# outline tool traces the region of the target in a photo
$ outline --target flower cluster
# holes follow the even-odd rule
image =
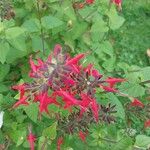
[[[20,105],[29,105],[29,101],[31,101],[39,103],[39,109],[40,113],[44,112],[49,113],[48,106],[53,104],[59,107],[66,109],[72,110],[73,107],[77,107],[80,111],[80,116],[82,116],[87,110],[91,109],[93,113],[94,118],[98,123],[99,117],[99,110],[101,109],[96,100],[95,94],[98,88],[100,88],[107,92],[119,92],[115,87],[116,83],[125,81],[125,79],[109,77],[103,80],[103,75],[98,72],[98,70],[94,69],[92,64],[88,64],[87,66],[82,66],[80,60],[84,58],[87,54],[79,54],[73,58],[68,54],[62,54],[62,47],[58,44],[54,47],[54,52],[48,56],[48,58],[45,62],[38,58],[36,65],[32,59],[31,55],[29,63],[30,61],[31,70],[29,74],[30,77],[34,79],[32,83],[25,83],[21,85],[13,86],[12,88],[20,91],[20,96],[19,101],[16,102],[13,107],[14,109]],[[60,96],[62,100],[62,104],[58,99]]]
[[[143,108],[144,104],[139,100],[121,92],[115,87],[117,83],[125,82],[127,79],[108,77],[104,77],[99,71],[94,68],[92,64],[83,65],[81,62],[82,59],[86,57],[87,53],[82,53],[72,57],[67,53],[63,53],[62,46],[58,44],[54,46],[54,51],[48,56],[47,60],[44,61],[40,59],[33,60],[31,55],[29,61],[31,68],[29,75],[33,80],[31,83],[24,83],[20,85],[16,85],[12,87],[14,90],[18,90],[20,95],[19,99],[13,106],[14,109],[21,105],[28,105],[31,103],[39,103],[39,114],[45,113],[50,114],[48,107],[50,105],[54,105],[62,109],[67,109],[72,113],[67,117],[71,118],[59,118],[58,124],[63,128],[65,133],[73,133],[77,130],[81,139],[84,140],[83,133],[86,133],[88,129],[88,125],[92,122],[104,121],[110,123],[114,121],[114,116],[110,113],[115,113],[115,105],[111,106],[109,103],[108,107],[102,105],[97,102],[96,95],[99,89],[103,92],[108,92],[117,93],[121,96],[128,97],[132,101],[130,104],[131,107],[139,107]],[[28,139],[32,148],[35,139],[32,135]],[[58,148],[62,143],[61,139],[58,143]],[[146,121],[145,125],[146,127],[150,124]],[[73,125],[69,124],[75,122]],[[75,109],[77,111],[71,111]],[[69,120],[65,122],[64,120]],[[67,127],[66,129],[63,127]]]

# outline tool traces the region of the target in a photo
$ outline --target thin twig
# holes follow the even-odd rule
[[[41,38],[42,44],[43,54],[45,54],[45,50],[44,39],[44,34],[42,26],[41,15],[40,11],[39,0],[37,0],[37,8],[38,16],[40,24],[40,27],[41,31],[40,29],[41,34]]]
[[[99,137],[101,141],[102,140],[108,142],[114,143],[118,143],[118,141],[113,140],[105,138]]]
[[[46,137],[41,147],[41,150],[44,150],[48,140]]]

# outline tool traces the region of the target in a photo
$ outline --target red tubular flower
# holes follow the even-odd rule
[[[119,82],[123,82],[127,80],[125,79],[119,78],[115,78],[110,77],[104,81],[107,82],[111,88],[113,88],[115,84]]]
[[[47,92],[39,94],[38,99],[39,97],[40,105],[39,107],[40,113],[45,112],[49,114],[48,107],[48,105],[53,104],[59,105],[59,103],[55,100],[57,99],[49,97]]]
[[[12,89],[17,90],[20,92],[20,99],[24,96],[25,90],[25,84],[20,84],[22,85],[18,85],[12,86]]]
[[[140,100],[139,100],[135,98],[134,98],[132,102],[130,104],[131,106],[138,107],[142,107],[143,109],[144,105]]]
[[[104,91],[108,92],[117,93],[119,91],[110,87],[99,84],[101,85],[99,85],[101,89],[102,88]]]
[[[120,5],[122,2],[122,0],[113,0],[113,1],[116,5]]]
[[[78,100],[77,100],[70,94],[66,92],[61,90],[62,91],[58,91],[57,94],[58,95],[62,97],[64,102],[65,102],[65,104],[64,108],[68,108],[72,106],[78,105]]]
[[[103,76],[95,69],[93,69],[92,72],[92,76],[96,78],[101,78]]]
[[[29,105],[29,103],[27,101],[26,103],[27,97],[23,97],[21,98],[20,98],[18,102],[16,102],[13,106],[13,108],[16,108],[21,105]]]
[[[63,143],[63,137],[59,137],[57,141],[57,150],[61,150],[61,146]]]
[[[146,120],[144,124],[145,129],[146,128],[149,128],[150,126],[150,119],[148,120]]]
[[[80,139],[84,142],[85,142],[88,132],[86,133],[85,133],[81,131],[79,131],[78,135]]]
[[[35,72],[37,71],[37,67],[34,63],[32,59],[32,56],[30,56],[30,60],[29,61],[32,71]]]
[[[54,48],[54,53],[53,51],[54,56],[57,56],[62,50],[62,48],[60,44],[56,44]]]
[[[30,145],[30,150],[34,150],[34,142],[36,141],[36,137],[31,133],[29,133],[29,136],[28,134],[27,139]]]
[[[89,106],[90,106],[91,100],[88,95],[87,95],[83,93],[82,92],[81,97],[82,101],[79,101],[79,105],[81,109],[80,114],[81,117],[83,113],[88,110]]]
[[[86,4],[93,4],[94,2],[94,0],[86,0],[86,2],[85,0]]]
[[[84,57],[85,57],[85,54],[79,54],[73,58],[67,61],[69,62],[65,63],[68,65],[77,65],[78,62]]]
[[[99,106],[96,101],[94,98],[91,104],[91,109],[94,116],[96,122],[98,122],[99,118]]]
[[[94,64],[88,64],[84,69],[84,71],[88,73],[88,75],[91,75],[92,70],[91,72],[93,65]]]

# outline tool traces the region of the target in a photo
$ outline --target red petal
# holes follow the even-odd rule
[[[114,87],[115,84],[119,82],[123,82],[127,80],[126,79],[118,78],[113,78],[110,77],[104,81],[107,82],[110,86],[111,88]]]
[[[122,3],[122,0],[113,0],[114,3],[118,5]]]
[[[132,106],[136,106],[137,108],[137,106],[142,107],[144,107],[144,104],[139,100],[135,98],[134,98],[130,105]]]
[[[99,119],[99,106],[96,101],[96,100],[93,99],[92,103],[91,104],[91,109],[93,113],[94,117],[97,123]]]
[[[56,44],[54,48],[54,56],[56,56],[60,53],[62,49],[61,45],[57,44]]]
[[[59,137],[57,141],[57,150],[61,150],[61,147],[60,147],[63,143],[63,137]]]
[[[26,99],[28,99],[26,97],[22,97],[22,98],[17,101],[19,102],[16,102],[13,106],[13,108],[16,108],[21,105],[29,105],[27,101],[26,103]]]
[[[94,0],[86,0],[85,2],[88,4],[90,4],[94,3]]]
[[[100,74],[97,70],[93,69],[92,72],[92,76],[96,78],[101,78],[103,75]]]
[[[119,91],[115,89],[113,89],[113,88],[101,85],[100,84],[100,89],[101,87],[104,91],[108,92],[112,92],[115,93]]]
[[[34,72],[38,71],[37,70],[37,67],[34,63],[32,59],[32,56],[30,56],[30,60],[29,60],[31,68],[33,71]]]
[[[73,58],[67,61],[69,62],[65,63],[68,65],[74,65],[78,63],[85,55],[86,54],[79,54]]]
[[[144,124],[145,129],[146,128],[150,127],[150,119],[148,120],[146,120]]]
[[[81,131],[80,130],[78,134],[80,139],[84,142],[85,142],[87,135],[88,134]]]
[[[36,138],[31,132],[27,137],[27,139],[30,145],[30,150],[34,150],[34,143],[36,139]]]

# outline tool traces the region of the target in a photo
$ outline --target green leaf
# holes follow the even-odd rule
[[[125,82],[127,83],[122,83],[120,87],[119,85],[119,88],[122,92],[134,97],[139,97],[145,95],[145,88],[140,85],[136,83],[129,83]]]
[[[25,37],[23,36],[19,36],[13,39],[10,39],[8,40],[11,46],[17,49],[18,50],[22,51],[26,51],[26,46],[27,46],[25,42]],[[9,53],[14,53],[12,51]]]
[[[2,64],[4,65],[0,65],[0,82],[3,81],[6,76],[9,72],[10,70],[10,66],[7,64]]]
[[[125,119],[125,111],[122,104],[116,96],[112,93],[108,93],[107,95],[110,100],[111,103],[116,105],[116,109],[117,111],[116,116],[117,116],[123,119],[124,121]]]
[[[5,92],[11,90],[5,85],[0,83],[0,93]]]
[[[31,104],[28,106],[24,107],[24,109],[27,115],[32,121],[36,123],[37,122],[38,114],[38,104],[34,103],[32,104]]]
[[[111,57],[111,58],[105,60],[103,64],[102,65],[108,72],[112,72],[114,70],[115,66],[116,58],[115,57]]]
[[[7,54],[9,53],[10,47],[8,43],[6,42],[1,41],[0,44],[0,61],[3,65],[6,60]]]
[[[143,76],[143,80],[146,81],[146,80],[150,80],[150,67],[146,67],[142,68],[143,69],[139,72],[141,72]]]
[[[46,16],[42,17],[41,21],[42,19],[42,26],[47,29],[50,29],[63,25],[63,22],[59,19],[55,17],[51,16]]]
[[[116,10],[115,7],[111,7],[111,8],[107,14],[109,18],[109,25],[112,30],[115,30],[121,27],[123,24],[125,20],[124,18],[118,15]]]
[[[67,33],[65,31],[65,37],[66,35],[68,39],[69,38],[73,40],[77,39],[81,37],[82,37],[82,35],[86,32],[88,25],[87,23],[83,22],[79,22],[75,23],[71,31],[70,29]]]
[[[48,137],[52,140],[54,140],[56,138],[56,134],[57,122],[55,122],[50,126],[48,127],[43,130],[43,134],[41,135]]]
[[[136,138],[135,146],[141,147],[148,148],[149,145],[150,147],[150,137],[145,135],[137,135]]]
[[[131,137],[125,137],[121,139],[117,144],[113,145],[112,150],[133,150],[133,142]]]
[[[14,130],[9,133],[10,138],[11,136],[12,142],[13,140],[16,144],[16,146],[18,146],[22,144],[26,139],[26,132],[23,128],[23,130]]]
[[[99,18],[95,20],[91,28],[92,37],[93,41],[98,41],[102,39],[105,34],[105,32],[108,32],[109,28],[107,26],[106,22],[104,22],[104,21],[101,17],[97,17]]]
[[[24,34],[25,32],[24,28],[18,27],[11,27],[13,28],[8,28],[5,32],[7,40],[8,39],[13,39],[19,36]]]
[[[33,36],[32,39],[32,47],[33,51],[36,51],[34,52],[41,50],[39,51],[43,51],[43,44],[41,38],[38,36]],[[44,48],[47,49],[48,49],[48,46],[46,42],[44,40]]]
[[[36,32],[40,31],[40,25],[39,20],[35,18],[35,19],[26,20],[23,24],[22,27],[24,27],[28,32],[33,33],[31,32]]]

